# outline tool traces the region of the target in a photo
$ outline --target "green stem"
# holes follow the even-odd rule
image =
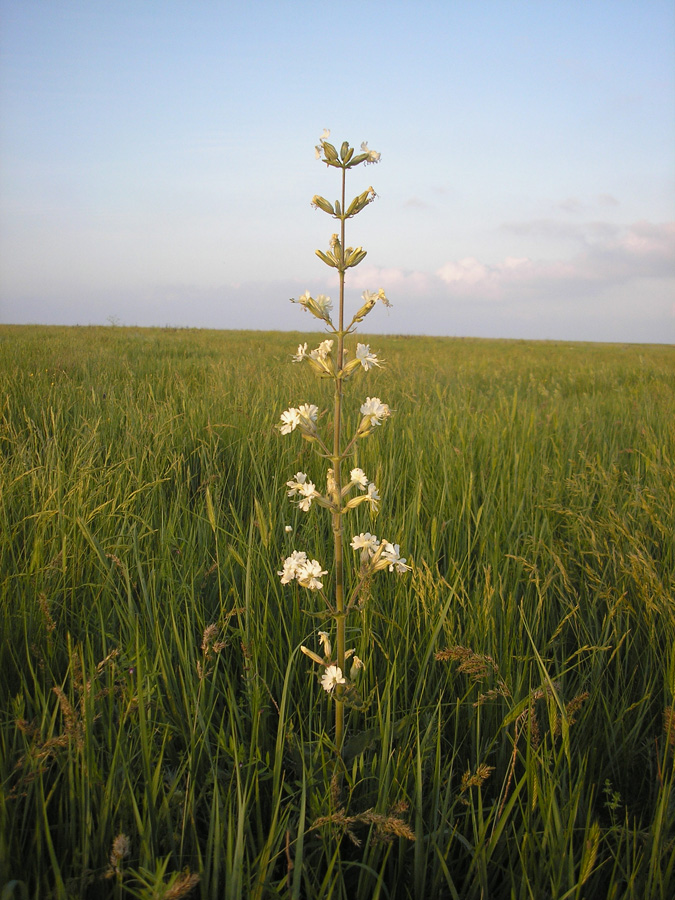
[[[341,421],[343,386],[341,371],[343,363],[344,341],[345,223],[344,217],[346,169],[342,167],[342,194],[341,199],[343,215],[341,219],[340,236],[341,245],[339,275],[339,313],[337,357],[336,356],[337,374],[335,381],[334,416],[333,449],[332,461],[334,473],[337,510],[332,513],[333,526],[336,585],[335,607],[337,615],[337,665],[344,674],[345,660],[344,579],[342,514],[339,507],[342,488]],[[335,741],[339,754],[341,754],[344,738],[344,703],[342,699],[342,686],[337,686],[336,692]]]

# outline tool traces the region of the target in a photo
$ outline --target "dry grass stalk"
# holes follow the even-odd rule
[[[416,837],[414,832],[401,816],[409,809],[405,802],[399,802],[385,814],[378,813],[372,808],[353,816],[347,816],[345,810],[341,808],[329,815],[316,819],[309,829],[311,831],[328,825],[332,827],[338,837],[347,836],[355,846],[361,846],[361,841],[353,831],[353,827],[364,826],[373,826],[375,830],[375,839],[384,842],[390,842],[397,836],[414,842]]]

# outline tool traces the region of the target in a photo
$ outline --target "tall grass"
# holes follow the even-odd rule
[[[331,405],[310,374],[290,364],[295,335],[161,330],[3,327],[0,331],[0,585],[0,887],[7,898],[161,896],[325,898],[664,898],[675,893],[675,527],[675,351],[671,348],[387,337],[370,339],[389,367],[369,375],[368,391],[386,396],[397,426],[360,445],[358,458],[386,499],[386,522],[378,525],[416,564],[411,580],[376,581],[363,613],[373,645],[362,649],[367,710],[350,712],[342,792],[331,781],[333,755],[320,687],[298,646],[314,646],[322,621],[301,589],[290,600],[275,574],[300,529],[307,552],[317,556],[331,539],[326,521],[283,504],[286,474],[316,465],[308,448],[282,441],[274,429],[280,411],[297,401]],[[113,840],[128,836],[130,855],[111,859]],[[357,530],[375,530],[368,511],[355,512]]]

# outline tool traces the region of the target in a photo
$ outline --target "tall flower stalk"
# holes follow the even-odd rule
[[[332,317],[333,305],[329,297],[321,294],[314,299],[307,290],[296,302],[323,323],[331,337],[309,352],[307,343],[299,345],[293,361],[309,364],[319,377],[332,379],[334,384],[332,434],[323,439],[317,427],[319,408],[309,402],[282,412],[279,429],[283,435],[296,430],[312,444],[320,457],[329,461],[325,493],[319,492],[306,473],[299,472],[287,482],[288,496],[306,513],[314,503],[328,510],[331,516],[335,580],[333,593],[324,588],[323,576],[329,574],[319,561],[308,557],[304,551],[295,550],[287,557],[279,574],[284,585],[295,580],[304,588],[317,593],[325,604],[327,615],[334,620],[336,645],[334,654],[330,634],[319,631],[320,654],[303,646],[302,651],[324,670],[320,677],[321,686],[335,698],[335,743],[338,753],[342,753],[345,731],[345,706],[361,706],[362,702],[356,682],[364,663],[346,645],[346,622],[349,615],[361,608],[365,587],[374,573],[383,569],[403,573],[410,568],[397,545],[368,533],[353,536],[349,546],[359,554],[359,565],[350,566],[345,558],[345,517],[358,506],[366,502],[375,513],[380,501],[379,492],[360,467],[353,467],[346,478],[347,462],[355,453],[357,442],[367,437],[390,416],[390,408],[377,397],[367,397],[360,407],[360,418],[350,437],[345,437],[345,383],[359,371],[381,366],[381,361],[367,344],[357,343],[353,356],[344,341],[381,300],[387,307],[391,306],[383,289],[362,292],[362,304],[345,327],[345,279],[347,270],[356,266],[366,257],[366,251],[346,245],[346,223],[369,205],[377,196],[371,186],[346,204],[346,172],[360,165],[379,162],[380,155],[362,142],[359,154],[345,141],[338,150],[328,141],[329,133],[325,130],[316,148],[316,158],[341,172],[341,197],[333,203],[316,194],[311,204],[339,222],[339,233],[332,234],[327,251],[317,250],[316,254],[326,265],[337,270],[339,278],[339,298],[336,327]],[[345,666],[350,659],[350,670],[348,675]],[[353,569],[349,582],[347,569]]]

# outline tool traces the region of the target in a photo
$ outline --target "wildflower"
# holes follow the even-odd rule
[[[297,495],[302,487],[307,483],[307,474],[302,472],[297,472],[294,480],[291,480],[286,483],[290,489],[287,493],[287,497],[293,497]]]
[[[380,362],[375,354],[371,353],[369,345],[365,345],[361,343],[357,343],[356,353],[356,357],[367,372],[371,367],[376,366],[380,367]]]
[[[291,298],[291,302],[296,302],[300,304],[305,311],[309,311],[316,317],[330,323],[330,312],[332,308],[332,302],[329,297],[322,294],[318,295],[316,299],[312,297],[308,290],[304,294],[299,297],[297,301]]]
[[[406,564],[406,559],[400,556],[400,548],[398,544],[392,544],[386,541],[381,556],[381,560],[388,564],[390,573],[395,570],[401,574],[412,567]]]
[[[334,341],[332,340],[324,340],[319,346],[308,355],[313,359],[318,360],[325,360],[331,352]]]
[[[332,309],[332,302],[328,296],[321,294],[319,294],[314,302],[317,309],[321,315],[322,318],[328,315]]]
[[[374,483],[370,482],[367,488],[367,501],[371,503],[371,508],[375,511],[377,511],[378,503],[381,499]]]
[[[281,414],[282,425],[278,426],[281,433],[284,434],[290,434],[300,423],[300,415],[298,409],[294,408],[290,408]]]
[[[357,656],[354,656],[353,659],[349,677],[353,681],[357,677],[359,673],[364,667],[363,661]]]
[[[297,502],[300,509],[306,512],[310,509],[312,500],[319,495],[315,488],[314,484],[308,481],[307,483],[300,485],[298,492],[303,498]]]
[[[380,299],[387,308],[391,308],[392,306],[391,302],[388,299],[383,288],[380,288],[377,293],[377,298]]]
[[[320,631],[318,633],[324,654],[324,657],[330,659],[332,652],[332,648],[329,636],[326,632]]]
[[[299,567],[307,562],[307,554],[303,551],[296,551],[294,550],[291,555],[284,560],[282,571],[277,573],[281,578],[281,584],[288,584],[298,576]]]
[[[308,356],[307,350],[308,344],[304,343],[305,344],[299,344],[297,354],[293,358],[293,362],[300,362]]]
[[[320,563],[316,560],[307,560],[297,567],[296,577],[298,581],[302,586],[311,590],[320,590],[323,586],[322,582],[318,579],[323,575],[327,574],[327,570],[322,570]]]
[[[380,159],[381,155],[378,151],[370,150],[368,148],[367,142],[362,142],[361,147],[362,152],[367,154],[369,159],[365,160],[366,164],[378,163]]]
[[[382,403],[379,398],[374,398],[368,397],[364,403],[360,406],[360,411],[364,418],[363,425],[367,428],[372,428],[381,425],[381,420],[391,415],[390,410],[387,404]]]
[[[284,529],[286,533],[291,533],[293,530],[293,526],[289,525],[286,525]]]
[[[353,549],[367,551],[368,555],[372,556],[376,552],[380,545],[380,542],[374,534],[368,533],[361,533],[360,535],[354,536],[350,544]]]
[[[321,679],[321,683],[324,690],[329,693],[338,685],[347,683],[343,675],[341,669],[337,666],[332,665],[327,667]]]
[[[305,422],[299,424],[305,424],[313,426],[316,422],[318,413],[318,407],[313,404],[302,404],[297,411],[300,417]]]
[[[361,468],[355,468],[351,470],[350,475],[351,483],[358,486],[360,490],[366,490],[367,485],[368,481],[367,477],[364,472]]]

